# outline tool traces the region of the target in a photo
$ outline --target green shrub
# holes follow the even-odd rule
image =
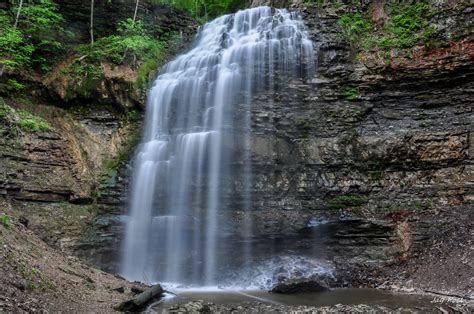
[[[76,96],[84,97],[86,98],[91,96],[91,92],[97,89],[102,80],[104,76],[103,68],[100,64],[96,63],[89,63],[84,61],[76,60],[70,67],[61,69],[60,76],[64,78],[68,81],[66,93],[66,97],[74,98]]]
[[[430,7],[428,1],[420,1],[411,4],[401,3],[403,4],[392,3],[390,6],[390,12],[392,16],[388,24],[387,29],[392,35],[391,46],[395,47],[404,48],[412,46],[421,40],[425,42],[433,35],[433,28],[429,27],[429,19],[431,16]]]
[[[337,210],[347,208],[359,207],[367,203],[367,198],[363,196],[356,194],[347,194],[345,195],[337,196],[331,199],[328,203],[329,209],[334,211]]]
[[[52,129],[51,125],[41,118],[37,116],[35,116],[30,113],[26,111],[18,111],[19,119],[17,123],[20,128],[25,131],[34,133],[35,132],[44,132],[49,131]]]
[[[30,65],[33,52],[35,50],[34,46],[25,39],[21,31],[17,29],[14,29],[11,19],[7,16],[5,11],[0,10],[0,65],[8,69],[15,69]]]
[[[58,8],[54,2],[50,0],[39,0],[35,1],[25,1],[19,16],[18,25],[16,29],[13,27],[18,7],[18,1],[13,1],[13,5],[10,11],[0,9],[0,64],[8,69],[15,69],[32,67],[36,67],[43,71],[49,70],[51,65],[59,54],[65,50],[62,44],[62,38],[67,35],[62,27],[63,18],[58,12]]]
[[[7,82],[8,86],[17,91],[19,91],[25,88],[25,85],[21,83],[20,83],[14,79],[9,79]]]
[[[62,74],[75,81],[74,89],[84,96],[88,96],[89,91],[94,89],[103,78],[103,71],[100,63],[106,61],[118,65],[127,64],[133,67],[138,67],[138,77],[136,82],[138,86],[144,86],[148,81],[149,77],[149,73],[157,69],[159,60],[164,58],[165,52],[165,46],[172,41],[176,41],[177,37],[175,34],[165,33],[158,39],[152,37],[146,34],[143,21],[138,20],[134,22],[131,18],[117,23],[117,35],[113,35],[97,39],[94,44],[87,44],[76,47],[77,54],[81,56],[73,65],[70,70]]]
[[[343,33],[349,40],[354,41],[358,39],[359,37],[364,36],[369,33],[369,34],[373,32],[374,28],[371,22],[370,18],[361,14],[362,13],[356,12],[358,13],[347,13],[343,15],[339,18],[338,23],[343,28]]]
[[[359,95],[359,92],[357,88],[353,87],[349,87],[342,90],[342,94],[347,100],[352,101],[357,99]]]
[[[52,130],[52,126],[42,118],[35,115],[27,111],[23,110],[16,110],[6,104],[2,97],[0,100],[0,120],[2,125],[5,125],[9,128],[17,129],[18,128],[24,131],[29,132],[43,132]]]
[[[7,215],[3,214],[1,214],[0,217],[0,224],[7,228],[10,227],[10,219]]]
[[[79,54],[87,57],[84,60],[90,63],[105,61],[110,61],[116,64],[122,64],[127,57],[132,58],[135,63],[151,55],[156,56],[160,54],[163,48],[163,43],[159,40],[153,38],[145,34],[144,29],[144,25],[142,21],[135,21],[135,24],[131,18],[118,23],[117,27],[118,35],[113,35],[101,38],[97,40],[93,44],[79,45],[76,49]]]

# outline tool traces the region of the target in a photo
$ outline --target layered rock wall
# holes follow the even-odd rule
[[[319,236],[330,260],[334,262],[349,284],[353,267],[361,268],[365,273],[388,262],[403,261],[422,253],[422,248],[430,244],[437,229],[457,219],[469,217],[474,193],[473,65],[474,49],[472,31],[473,9],[466,5],[443,11],[432,19],[443,35],[440,45],[432,48],[414,48],[410,58],[394,50],[388,61],[357,52],[342,38],[338,20],[344,8],[308,6],[296,1],[292,6],[302,12],[316,47],[317,70],[314,76],[300,80],[283,80],[275,93],[259,93],[253,100],[250,156],[252,160],[252,202],[255,237],[296,238],[307,232],[312,219],[329,219],[331,228]],[[111,156],[116,156],[129,131],[120,114],[92,106],[92,110],[73,113],[70,121],[59,122],[55,133],[27,134],[20,139],[4,136],[0,141],[0,192],[27,213],[46,212],[33,225],[60,246],[72,248],[83,257],[107,270],[116,271],[122,226],[121,214],[126,212],[129,169],[104,169],[103,164]],[[109,27],[133,10],[131,1],[117,16],[111,16],[107,2],[98,2],[98,34],[106,34]],[[226,178],[233,189],[226,196],[237,220],[245,204],[237,196],[244,193],[243,177]],[[87,8],[76,1],[57,1],[70,13],[80,10],[82,17],[69,26],[82,30],[82,37],[87,38]],[[146,4],[138,11],[153,20],[163,17],[157,7]],[[59,234],[46,233],[45,225],[64,216],[70,227],[55,226]],[[186,28],[187,22],[170,20],[166,22]],[[90,208],[69,203],[93,203]],[[234,136],[238,137],[242,130],[236,130]],[[78,227],[72,220],[82,221]]]

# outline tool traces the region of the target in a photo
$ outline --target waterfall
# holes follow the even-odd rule
[[[251,238],[253,231],[251,215],[252,205],[252,179],[250,138],[251,132],[251,97],[262,90],[271,91],[277,89],[282,80],[306,75],[313,70],[314,60],[313,45],[298,14],[268,7],[258,7],[219,17],[201,28],[196,39],[194,48],[167,64],[155,81],[148,94],[144,137],[135,159],[130,213],[126,227],[122,258],[121,273],[126,279],[149,282],[166,282],[200,286],[219,284],[223,269],[235,258],[240,267],[250,267],[252,256]],[[234,223],[228,219],[228,211],[242,210],[244,218],[239,224],[242,240],[229,248],[222,245],[228,235],[224,226]]]

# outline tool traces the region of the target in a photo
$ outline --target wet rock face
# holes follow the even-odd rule
[[[378,216],[382,219],[375,224],[366,218],[344,234],[344,224],[339,225],[340,233],[327,233],[329,239],[326,244],[335,248],[328,255],[341,271],[341,277],[351,278],[352,274],[342,275],[350,265],[367,269],[389,262],[404,261],[429,242],[428,225],[432,223],[442,229],[442,221],[434,223],[428,214],[418,218],[420,211],[435,212],[439,209],[457,211],[461,207],[451,207],[467,204],[474,198],[472,183],[474,167],[472,92],[474,72],[472,66],[472,38],[466,35],[464,22],[452,23],[449,34],[452,41],[441,47],[414,50],[413,58],[409,60],[395,53],[388,66],[355,60],[354,53],[338,32],[338,16],[327,11],[311,8],[302,10],[307,25],[317,49],[317,73],[312,77],[285,82],[274,92],[257,94],[252,104],[252,129],[250,154],[252,159],[252,207],[254,211],[254,231],[259,234],[291,233],[306,223],[310,218],[326,211],[351,216]],[[443,13],[446,20],[456,15],[458,21],[469,21],[473,14],[472,9],[452,9]],[[242,181],[237,174],[230,184],[239,195],[244,193]],[[366,199],[365,203],[340,202],[341,198]],[[238,209],[245,206],[235,197],[231,206]],[[236,130],[237,138],[244,130]]]
[[[65,110],[36,102],[33,112],[40,113],[48,116],[52,129],[46,132],[38,131],[30,132],[7,126],[0,129],[0,199],[6,201],[20,217],[20,220],[50,245],[71,252],[87,247],[91,255],[98,246],[103,253],[96,256],[106,264],[117,259],[114,254],[119,246],[120,238],[115,238],[110,233],[104,231],[105,227],[98,228],[101,232],[97,235],[90,230],[91,223],[96,221],[95,217],[101,210],[108,211],[96,202],[99,185],[104,192],[100,199],[108,197],[109,202],[120,203],[120,195],[126,196],[125,188],[126,184],[121,174],[115,173],[112,181],[108,173],[104,179],[105,165],[118,155],[127,141],[138,128],[136,124],[132,126],[123,116],[103,108],[88,107]],[[117,240],[117,242],[111,253],[105,249]],[[108,222],[104,219],[97,222],[101,227]],[[14,100],[9,100],[9,105],[16,106]],[[120,193],[111,187],[121,189]]]
[[[77,87],[73,79],[61,76],[61,71],[71,66],[73,59],[66,57],[38,86],[34,96],[43,102],[69,108],[65,110],[45,106],[41,110],[55,112],[54,131],[47,133],[29,133],[19,136],[2,134],[4,129],[0,127],[0,172],[0,194],[11,200],[17,208],[21,208],[32,221],[31,228],[38,232],[50,244],[74,251],[104,268],[110,270],[117,270],[122,222],[117,214],[126,211],[128,192],[128,179],[132,175],[127,167],[108,166],[112,161],[122,158],[131,158],[133,151],[129,142],[140,132],[139,123],[135,121],[136,117],[129,121],[130,116],[144,109],[146,87],[137,85],[138,71],[136,64],[113,65],[104,61],[98,66],[103,70],[104,78],[85,96]],[[186,12],[167,6],[152,4],[148,1],[140,1],[137,18],[143,20],[149,36],[158,37],[175,32],[181,35],[183,46],[194,35],[198,24]],[[95,1],[94,18],[94,31],[96,39],[116,32],[116,24],[120,21],[133,16],[136,1]],[[70,44],[89,43],[90,2],[71,0],[60,0],[55,2],[65,19],[65,28],[77,35],[72,39],[68,39]],[[53,225],[59,234],[51,235],[43,225]],[[173,54],[182,47],[177,44],[167,49],[166,53]],[[47,216],[51,216],[65,222],[57,224],[53,217],[49,223]],[[62,217],[77,216],[77,223]],[[124,147],[130,151],[123,157]],[[81,209],[70,204],[84,205]],[[69,216],[69,210],[76,212]]]
[[[252,106],[252,132],[250,142],[250,153],[252,160],[252,207],[254,211],[254,231],[257,237],[273,237],[287,240],[291,247],[298,243],[315,243],[309,235],[304,242],[297,235],[308,231],[307,226],[312,217],[326,216],[341,217],[341,221],[332,223],[316,232],[322,247],[331,248],[328,252],[321,250],[318,254],[331,260],[345,279],[351,277],[351,267],[371,268],[406,258],[412,252],[426,243],[425,229],[428,224],[424,219],[417,220],[417,211],[465,203],[474,197],[471,184],[473,169],[474,139],[472,104],[472,47],[469,42],[461,44],[454,43],[441,48],[416,51],[412,61],[394,57],[389,67],[354,60],[354,52],[340,36],[336,14],[313,7],[301,10],[316,47],[317,70],[314,76],[296,80],[279,82],[282,87],[271,93],[262,92],[255,96]],[[240,210],[246,206],[237,195],[244,195],[243,179],[236,173],[223,183],[230,191],[226,197],[235,213],[234,219],[242,219]],[[118,190],[101,199],[117,212],[125,201]],[[99,228],[104,238],[121,230],[117,219]],[[451,27],[451,37],[461,41],[463,37],[463,22]],[[447,11],[465,22],[473,17],[470,11]],[[245,156],[241,147],[237,147],[233,153]],[[351,217],[380,216],[378,220]],[[236,138],[245,131],[236,129],[234,133]],[[342,279],[340,285],[349,284]],[[304,250],[304,244],[297,248]]]
[[[396,67],[382,71],[371,70],[364,63],[354,62],[350,48],[337,33],[337,16],[309,10],[304,11],[306,21],[318,51],[318,70],[315,76],[302,81],[290,81],[274,94],[260,94],[255,97],[252,110],[252,155],[254,183],[253,195],[254,207],[259,209],[274,208],[278,202],[286,208],[299,210],[324,208],[332,197],[349,193],[364,195],[377,202],[384,201],[395,204],[410,204],[415,200],[446,204],[458,204],[466,202],[474,196],[470,187],[473,160],[472,154],[473,118],[471,96],[473,71],[469,48],[451,48],[442,55],[430,50],[409,64],[395,58]],[[468,10],[463,17],[473,15]],[[460,24],[457,34],[463,30]]]
[[[127,64],[118,66],[107,63],[99,64],[104,73],[104,78],[89,97],[68,92],[71,82],[59,75],[61,68],[68,68],[73,60],[67,59],[60,62],[58,71],[51,71],[35,92],[35,96],[43,102],[69,107],[68,111],[41,105],[43,112],[53,112],[54,128],[51,132],[28,133],[17,135],[7,134],[0,127],[0,194],[14,201],[53,203],[72,203],[86,206],[97,200],[98,213],[123,212],[126,202],[129,173],[126,167],[122,169],[107,169],[106,164],[118,157],[126,143],[139,131],[138,123],[131,124],[123,113],[143,109],[145,88],[136,84],[138,70]],[[186,12],[161,5],[154,5],[147,1],[140,1],[137,18],[144,20],[149,35],[159,37],[165,33],[179,32],[185,38],[193,36],[198,25]],[[136,1],[96,1],[94,13],[96,38],[109,35],[115,32],[117,22],[133,16]],[[73,0],[60,0],[55,2],[65,19],[65,28],[77,35],[68,42],[72,44],[89,42],[89,25],[90,3]],[[94,246],[106,246],[103,239],[111,240],[111,233],[107,228],[117,220],[112,218],[106,225],[102,224],[97,227],[98,235],[89,236],[86,242]],[[49,207],[41,205],[42,209],[47,213]],[[171,47],[171,52],[181,47]],[[133,147],[128,154],[133,155]]]

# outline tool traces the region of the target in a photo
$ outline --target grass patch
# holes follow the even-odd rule
[[[35,267],[31,267],[26,261],[19,260],[17,267],[16,265],[17,270],[20,275],[26,282],[26,288],[29,290],[35,290],[39,292],[44,292],[48,290],[52,290],[56,289],[55,284],[44,275],[39,269]]]
[[[52,126],[50,124],[40,117],[34,115],[27,111],[22,110],[18,111],[18,113],[19,118],[17,122],[18,126],[23,130],[27,132],[35,133],[38,132],[46,132],[52,130]]]
[[[53,128],[49,123],[42,118],[24,110],[16,110],[6,104],[2,97],[0,99],[0,122],[9,129],[19,129],[23,131],[31,133],[51,131]]]

